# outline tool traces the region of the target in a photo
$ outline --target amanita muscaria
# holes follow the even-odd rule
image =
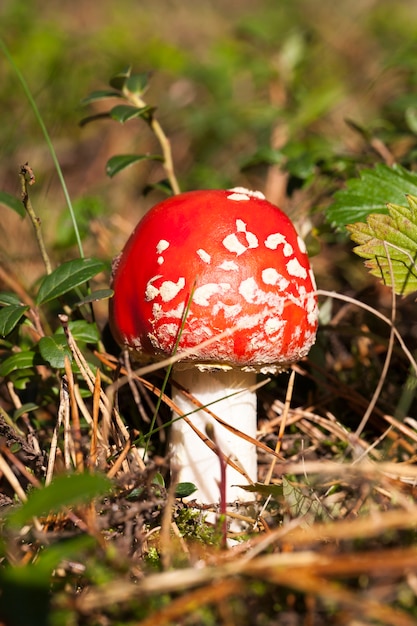
[[[256,439],[256,396],[253,390],[257,372],[277,373],[305,356],[315,341],[318,313],[314,279],[304,244],[289,218],[279,209],[267,201],[262,193],[236,188],[231,190],[190,191],[167,199],[154,206],[138,224],[115,265],[113,280],[114,295],[110,309],[110,322],[115,337],[142,359],[156,360],[187,351],[187,355],[174,366],[173,376],[204,405],[210,405],[211,411],[238,430]],[[219,499],[220,465],[215,455],[182,418],[172,424],[171,449],[173,461],[179,468],[179,481],[194,483],[199,490],[192,496],[202,503],[216,503]],[[252,498],[238,486],[257,481],[256,449],[254,445],[221,426],[202,409],[196,412],[195,407],[173,386],[173,400],[204,436],[207,431],[207,424],[212,422],[217,448],[245,470],[248,480],[230,466],[226,473],[226,496],[228,503]]]

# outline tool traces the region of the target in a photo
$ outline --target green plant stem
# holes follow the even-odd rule
[[[34,228],[37,241],[47,274],[52,274],[52,267],[46,248],[43,238],[40,219],[36,214],[33,208],[28,191],[28,182],[27,177],[30,172],[30,179],[29,184],[33,184],[35,179],[27,163],[26,165],[21,166],[19,174],[22,192],[22,202]]]
[[[61,168],[53,145],[39,110],[23,75],[15,63],[4,41],[0,37],[0,48],[3,52],[9,62],[19,81],[42,131],[58,176],[69,211],[71,218],[78,247],[79,251],[80,257],[84,259],[84,253],[82,245],[81,238],[72,204]]]
[[[170,142],[158,121],[152,115],[148,123],[155,135],[161,147],[164,159],[163,164],[171,187],[174,194],[177,195],[181,192],[175,173]],[[125,87],[123,90],[123,95],[133,104],[139,108],[142,108],[146,106],[145,101],[137,94],[130,91]]]

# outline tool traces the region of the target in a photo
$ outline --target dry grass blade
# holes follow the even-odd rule
[[[26,494],[17,478],[7,462],[4,458],[0,452],[0,471],[4,476],[12,488],[14,492],[21,502],[26,502],[27,498]]]
[[[144,620],[140,621],[137,626],[159,626],[170,625],[175,621],[183,618],[199,609],[203,608],[209,604],[216,605],[226,600],[235,594],[241,594],[243,590],[241,581],[231,579],[212,583],[196,590],[188,593],[174,600],[165,608],[154,613]]]
[[[347,302],[359,307],[367,311],[387,324],[392,330],[402,349],[414,371],[415,375],[417,375],[417,363],[411,352],[407,347],[401,335],[392,323],[391,320],[376,309],[356,299],[346,295],[326,290],[318,289],[316,293],[319,296],[323,296]]]
[[[163,402],[182,419],[190,423],[190,421],[166,394],[162,394],[160,389],[142,377],[136,372],[130,374],[123,368],[119,369],[124,376],[107,388],[108,399],[111,404],[113,402],[112,398],[115,391],[128,382],[130,376],[132,376],[155,395],[162,398]],[[282,460],[282,456],[276,453],[266,445],[233,427],[216,415],[209,407],[202,404],[181,385],[172,379],[172,384],[176,386],[196,407],[196,409],[202,409],[224,427],[235,435],[240,437],[251,443],[261,450],[271,455],[276,456],[277,459]],[[111,369],[116,370],[118,367],[110,355],[104,355],[99,353],[95,353],[102,363]],[[201,439],[205,441],[209,447],[213,448],[209,443],[210,439],[191,426]],[[264,385],[269,381],[263,381],[255,386],[256,390]],[[152,368],[153,371],[158,368]]]
[[[357,439],[363,431],[373,411],[381,392],[387,376],[388,370],[390,364],[394,346],[394,334],[396,315],[396,296],[394,287],[395,282],[390,254],[385,241],[384,246],[386,252],[390,275],[392,288],[391,291],[391,322],[389,340],[384,363],[376,388],[363,417],[355,432]]]
[[[277,459],[282,460],[283,457],[278,452],[271,450],[268,446],[233,427],[215,414],[207,405],[204,405],[181,385],[174,380],[171,380],[172,384],[176,386],[196,407],[196,409],[202,409],[218,423],[235,435],[242,438],[261,450],[273,456]],[[253,387],[251,387],[251,390],[258,389],[269,382],[269,380],[261,382]],[[174,408],[175,412],[180,415],[179,410]]]
[[[295,371],[294,368],[291,372],[290,378],[288,384],[284,407],[281,417],[279,430],[278,437],[275,449],[275,453],[278,455],[280,451],[283,438],[291,401],[293,391],[295,375]],[[271,464],[266,476],[264,483],[266,485],[270,484],[270,483],[276,462],[276,457],[274,457],[271,462]]]
[[[73,425],[71,429],[74,449],[75,461],[75,466],[78,471],[83,471],[84,467],[84,461],[81,446],[81,431],[78,407],[76,396],[74,390],[75,386],[73,374],[69,358],[65,355],[65,369],[70,400],[71,413],[72,423]]]
[[[316,572],[299,572],[290,570],[285,572],[272,572],[270,576],[264,576],[276,584],[282,584],[298,591],[313,595],[323,600],[324,604],[335,603],[339,607],[338,614],[348,613],[347,618],[351,624],[356,623],[356,618],[377,620],[387,626],[415,626],[415,619],[400,609],[393,608],[387,604],[350,590],[339,583],[335,583],[317,575]]]
[[[66,380],[61,380],[60,395],[60,400],[57,415],[56,423],[54,429],[50,446],[47,470],[46,474],[45,483],[46,486],[50,484],[53,477],[57,451],[58,447],[59,432],[63,423],[67,423],[70,409],[70,402],[66,382]]]

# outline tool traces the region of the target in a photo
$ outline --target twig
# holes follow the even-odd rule
[[[391,324],[389,340],[385,359],[382,371],[377,385],[371,400],[368,405],[367,409],[364,414],[361,421],[354,434],[358,439],[373,411],[382,390],[388,371],[394,347],[394,327],[396,315],[396,296],[394,286],[394,278],[391,260],[386,242],[383,242],[389,267],[392,288],[391,291],[392,300],[391,315]]]
[[[284,407],[282,412],[278,437],[276,445],[275,450],[276,455],[280,453],[282,442],[290,406],[293,391],[295,376],[296,373],[294,369],[291,372],[288,384],[285,401]],[[264,483],[265,485],[269,485],[271,480],[272,474],[276,464],[278,456],[274,456],[271,461],[270,467],[266,476]]]
[[[163,165],[173,192],[176,196],[180,193],[180,189],[174,170],[172,154],[170,142],[158,121],[151,115],[148,123],[157,138],[162,150],[164,160]],[[147,105],[142,98],[137,94],[132,92],[125,87],[124,86],[123,91],[124,96],[138,108],[143,108]]]
[[[68,389],[70,398],[71,414],[73,427],[72,428],[75,456],[75,465],[77,470],[81,472],[84,470],[83,454],[81,448],[81,431],[78,406],[74,388],[75,387],[73,374],[68,356],[65,356],[64,364],[68,385]]]
[[[61,380],[60,397],[60,402],[58,410],[57,419],[52,437],[50,446],[48,463],[45,481],[45,486],[48,486],[51,482],[53,477],[56,455],[58,444],[58,438],[60,429],[63,422],[66,422],[65,414],[69,412],[69,397],[66,380],[65,378]]]
[[[351,303],[369,312],[383,321],[391,328],[393,329],[393,333],[397,339],[403,351],[404,352],[413,368],[417,377],[417,363],[410,351],[405,344],[405,343],[399,332],[393,325],[390,319],[374,308],[352,297],[332,291],[319,289],[315,292],[317,296],[324,296],[340,300]]]
[[[226,492],[227,484],[226,480],[227,468],[227,461],[217,441],[214,427],[212,423],[208,422],[206,426],[206,433],[213,442],[215,446],[214,450],[218,458],[220,466],[220,480],[218,484],[220,497],[219,500],[219,520],[221,528],[222,542],[222,548],[226,550],[227,544],[227,503]]]
[[[35,183],[35,177],[32,169],[27,162],[20,167],[20,171],[19,176],[21,184],[22,196],[22,202],[34,228],[37,241],[47,274],[52,274],[52,267],[46,248],[43,238],[40,218],[36,215],[31,202],[28,190],[28,184],[31,185]]]

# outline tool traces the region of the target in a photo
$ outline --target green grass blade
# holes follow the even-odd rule
[[[42,131],[43,134],[57,172],[64,195],[70,214],[80,255],[83,259],[84,255],[83,248],[81,239],[72,204],[63,174],[53,145],[48,132],[38,108],[27,83],[23,75],[15,63],[13,58],[3,40],[0,37],[0,47],[6,57],[19,81]]]

